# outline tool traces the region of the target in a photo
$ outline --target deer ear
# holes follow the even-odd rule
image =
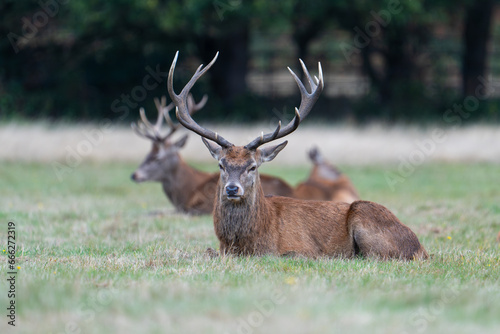
[[[210,152],[213,157],[217,160],[219,160],[221,151],[223,149],[218,144],[214,143],[211,141],[209,141],[202,137],[201,139]]]
[[[174,146],[179,149],[185,146],[186,143],[188,138],[188,134],[185,134],[184,136],[179,139],[179,140],[174,143]]]
[[[319,164],[323,162],[323,158],[319,150],[315,145],[308,153],[311,161],[316,164]]]
[[[286,146],[288,142],[284,140],[284,142],[275,146],[266,147],[266,148],[259,149],[260,155],[260,162],[262,163],[272,161],[282,149]]]

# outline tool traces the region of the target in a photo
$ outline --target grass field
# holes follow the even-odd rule
[[[1,263],[0,299],[2,312],[0,333],[348,333],[500,333],[500,248],[495,239],[500,229],[500,166],[492,164],[453,164],[435,163],[423,165],[392,192],[383,176],[386,171],[395,171],[396,167],[341,166],[350,176],[363,198],[384,204],[415,231],[431,256],[431,260],[419,262],[326,259],[313,260],[269,257],[238,257],[210,258],[204,254],[206,247],[218,248],[210,216],[192,217],[176,214],[163,195],[159,184],[134,184],[128,179],[136,164],[86,163],[79,166],[62,182],[58,181],[49,164],[7,162],[0,165],[0,244],[5,250],[7,242],[7,221],[16,223],[17,260],[20,267],[16,284],[17,319],[15,329],[7,325],[7,261]],[[293,184],[305,177],[307,170],[270,164],[265,172],[278,174]],[[202,168],[215,169],[215,163]]]

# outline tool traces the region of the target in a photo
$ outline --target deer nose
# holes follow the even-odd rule
[[[226,194],[229,196],[234,196],[238,194],[239,188],[236,184],[228,184],[226,187]]]
[[[137,171],[135,171],[131,176],[131,180],[133,180],[135,182],[140,182],[144,181],[144,175]]]

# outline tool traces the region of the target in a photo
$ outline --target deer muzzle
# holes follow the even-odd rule
[[[144,175],[138,171],[136,171],[131,175],[131,179],[135,182],[140,183],[140,182],[144,182],[146,178],[145,179],[145,175]]]
[[[226,198],[232,201],[239,201],[244,194],[244,191],[240,183],[230,182],[225,185],[224,189],[224,193]]]

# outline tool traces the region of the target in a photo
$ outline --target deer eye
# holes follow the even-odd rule
[[[252,172],[256,170],[256,166],[254,165],[255,166],[250,167],[248,171],[251,172]]]
[[[224,171],[224,166],[223,168],[222,164],[219,164],[219,169],[222,171]]]

